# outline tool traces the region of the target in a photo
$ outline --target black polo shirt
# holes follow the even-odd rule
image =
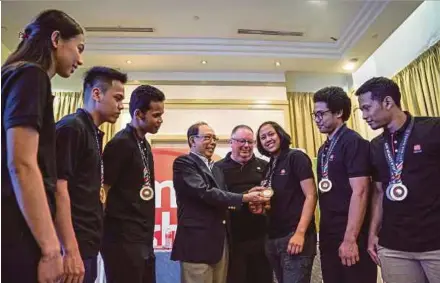
[[[381,229],[379,235],[379,245],[395,250],[413,252],[420,252],[440,250],[440,139],[440,117],[414,117],[414,126],[408,140],[404,156],[404,162],[402,174],[402,182],[408,189],[408,196],[402,201],[391,201],[386,196],[385,191],[390,181],[390,174],[383,147],[385,139],[395,151],[403,140],[404,133],[410,122],[410,116],[407,112],[407,119],[404,125],[395,133],[391,133],[386,130],[371,142],[371,150],[374,169],[373,176],[375,181],[382,182],[384,192],[383,205],[383,217]]]
[[[225,158],[215,163],[216,166],[223,170],[225,182],[230,192],[241,194],[256,186],[260,186],[263,179],[267,162],[254,156],[245,164],[243,165],[235,161],[231,157],[230,151]],[[239,210],[230,210],[231,228],[231,234],[233,242],[238,243],[260,239],[265,237],[267,230],[267,220],[265,216],[252,214],[249,210],[247,204],[243,204],[244,207]]]
[[[371,169],[369,147],[369,142],[361,137],[359,134],[343,125],[335,135],[341,134],[334,148],[330,155],[329,162],[328,173],[329,178],[332,183],[332,189],[328,192],[322,193],[318,190],[319,197],[320,219],[320,243],[329,242],[339,245],[343,240],[347,226],[349,210],[352,193],[352,188],[349,181],[350,178],[363,177],[371,177]],[[327,157],[331,140],[327,140],[320,148],[318,152],[318,163],[317,170],[319,182],[322,178],[321,161],[323,155]],[[359,236],[363,236],[367,240],[369,221],[369,216],[366,214]]]
[[[310,158],[300,150],[288,149],[281,152],[277,159],[276,165],[274,169],[275,171],[272,178],[272,186],[274,193],[271,199],[271,208],[268,213],[269,217],[269,227],[268,234],[270,239],[280,238],[286,236],[290,233],[295,231],[300,220],[305,200],[305,197],[301,187],[300,182],[307,179],[313,179],[314,175]],[[314,216],[306,233],[316,233]],[[271,162],[274,162],[272,157]]]
[[[102,234],[103,220],[103,211],[100,199],[101,177],[101,153],[103,133],[95,125],[90,114],[83,109],[78,109],[76,113],[65,116],[56,124],[57,152],[57,165],[58,179],[68,180],[68,190],[70,198],[73,226],[79,246],[81,256],[85,258],[96,256],[99,252]],[[96,138],[96,133],[98,133],[98,137],[99,149]]]
[[[2,67],[2,88],[1,95],[2,99],[1,104],[2,117],[1,121],[2,127],[1,131],[2,163],[2,203],[9,201],[16,204],[15,196],[8,167],[7,145],[8,143],[6,134],[7,130],[15,127],[29,127],[34,129],[39,133],[37,158],[39,167],[42,175],[45,188],[52,214],[55,214],[55,201],[54,194],[56,187],[55,139],[55,125],[53,111],[53,97],[51,91],[51,83],[46,71],[42,69],[38,64],[22,62],[5,67]]]
[[[140,195],[140,191],[144,183],[144,178],[143,173],[144,167],[134,128],[128,124],[126,128],[117,133],[115,136],[106,146],[103,157],[104,161],[104,183],[110,186],[106,207],[105,226],[105,236],[106,240],[115,241],[121,241],[142,243],[152,246],[155,220],[155,197],[148,201],[141,199]],[[150,145],[149,145],[145,138],[141,142],[141,146],[148,157],[148,164],[150,171],[151,184],[153,189],[155,188],[154,167],[154,163]]]

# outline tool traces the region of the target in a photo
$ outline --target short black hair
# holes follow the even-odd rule
[[[151,102],[162,102],[165,100],[165,96],[163,92],[155,87],[148,85],[141,85],[136,87],[132,93],[130,99],[129,108],[129,112],[132,118],[133,117],[135,110],[138,109],[143,113],[147,112],[150,108]]]
[[[280,139],[280,151],[285,150],[290,148],[291,141],[291,137],[278,123],[271,121],[267,121],[260,125],[258,129],[257,134],[257,148],[260,153],[261,154],[265,156],[270,157],[271,156],[269,152],[268,152],[264,149],[259,137],[261,129],[261,128],[267,125],[271,125],[274,129]]]
[[[190,148],[191,146],[190,141],[190,137],[195,136],[199,134],[199,130],[200,126],[207,125],[209,125],[205,122],[202,121],[195,123],[188,128],[187,133],[187,141]]]
[[[346,92],[340,87],[334,86],[329,86],[331,87],[326,87],[319,90],[314,94],[313,99],[314,103],[321,102],[326,103],[330,111],[334,114],[342,111],[342,119],[345,123],[350,117],[351,113],[351,101]]]
[[[242,128],[250,130],[253,134],[254,133],[251,127],[248,126],[243,124],[242,124],[235,126],[232,131],[231,134],[231,136],[235,134],[239,129],[244,129]]]
[[[104,93],[110,88],[114,80],[119,81],[124,84],[128,81],[127,74],[126,74],[112,68],[100,66],[96,66],[91,68],[85,73],[84,78],[83,86],[84,94],[84,102],[88,101],[90,97],[90,93],[93,88],[97,87]]]
[[[393,100],[396,105],[400,108],[401,106],[401,93],[398,85],[392,80],[385,77],[374,77],[367,81],[358,88],[355,93],[356,97],[369,92],[371,93],[371,98],[376,101],[383,102],[386,96],[390,96]]]

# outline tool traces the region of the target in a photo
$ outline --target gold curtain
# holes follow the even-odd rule
[[[78,92],[55,92],[57,93],[53,93],[55,97],[53,102],[55,121],[59,120],[63,117],[67,115],[75,112],[78,108],[82,107],[83,103],[82,98],[82,93]]]
[[[104,134],[103,141],[103,148],[105,147],[106,143],[112,139],[115,134],[115,129],[116,131],[115,125],[107,122],[105,122],[99,127],[101,131],[103,131],[105,135]]]
[[[397,74],[392,78],[399,86],[402,96],[402,107],[416,116],[440,116],[440,41],[433,46],[421,55],[404,69]]]
[[[325,135],[322,135],[317,128],[312,118],[311,113],[313,113],[314,108],[313,97],[313,93],[307,92],[288,92],[287,95],[289,106],[291,130],[292,142],[293,147],[305,149],[307,153],[310,157],[315,157],[319,148],[325,141]]]
[[[77,108],[83,107],[82,93],[78,92],[57,92],[53,94],[55,95],[54,102],[54,111],[55,121],[59,120],[63,117],[67,115],[76,112]],[[105,133],[103,141],[103,148],[109,140],[115,135],[115,124],[105,123],[98,127]]]

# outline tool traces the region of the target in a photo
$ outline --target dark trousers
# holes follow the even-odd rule
[[[83,283],[95,283],[95,281],[97,277],[97,256],[92,256],[94,257],[91,257],[83,259],[84,266],[85,268],[85,272],[84,279]]]
[[[152,248],[140,243],[116,242],[111,242],[105,241],[103,245],[101,253],[103,257],[107,283],[124,283],[128,282],[133,283],[156,283],[155,262],[155,256]]]
[[[266,253],[270,263],[274,270],[278,283],[310,283],[314,258],[316,254],[316,234],[312,233],[306,234],[303,250],[299,255],[292,255],[287,252],[288,243],[293,234],[292,233],[284,237],[273,239],[268,239],[266,243]]]
[[[377,283],[377,266],[371,259],[367,251],[366,243],[359,243],[358,245],[359,249],[360,261],[354,265],[348,267],[343,265],[339,256],[339,247],[340,243],[322,243],[325,245],[320,247],[320,253],[322,273],[324,283]]]
[[[272,270],[264,250],[265,238],[237,243],[231,247],[231,251],[229,257],[229,266],[227,280],[228,283],[272,283],[273,281]]]
[[[38,275],[38,266],[41,255],[41,251],[25,221],[15,201],[15,197],[6,197],[2,196],[1,205],[1,212],[2,216],[1,223],[1,282],[10,283],[18,282],[23,283],[36,283]]]

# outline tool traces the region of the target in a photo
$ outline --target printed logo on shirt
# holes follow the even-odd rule
[[[421,145],[420,144],[416,144],[416,146],[415,144],[413,149],[414,151],[412,152],[417,153],[421,153],[422,151]]]
[[[334,153],[333,155],[332,153],[329,158],[329,161],[334,161],[335,157]]]

